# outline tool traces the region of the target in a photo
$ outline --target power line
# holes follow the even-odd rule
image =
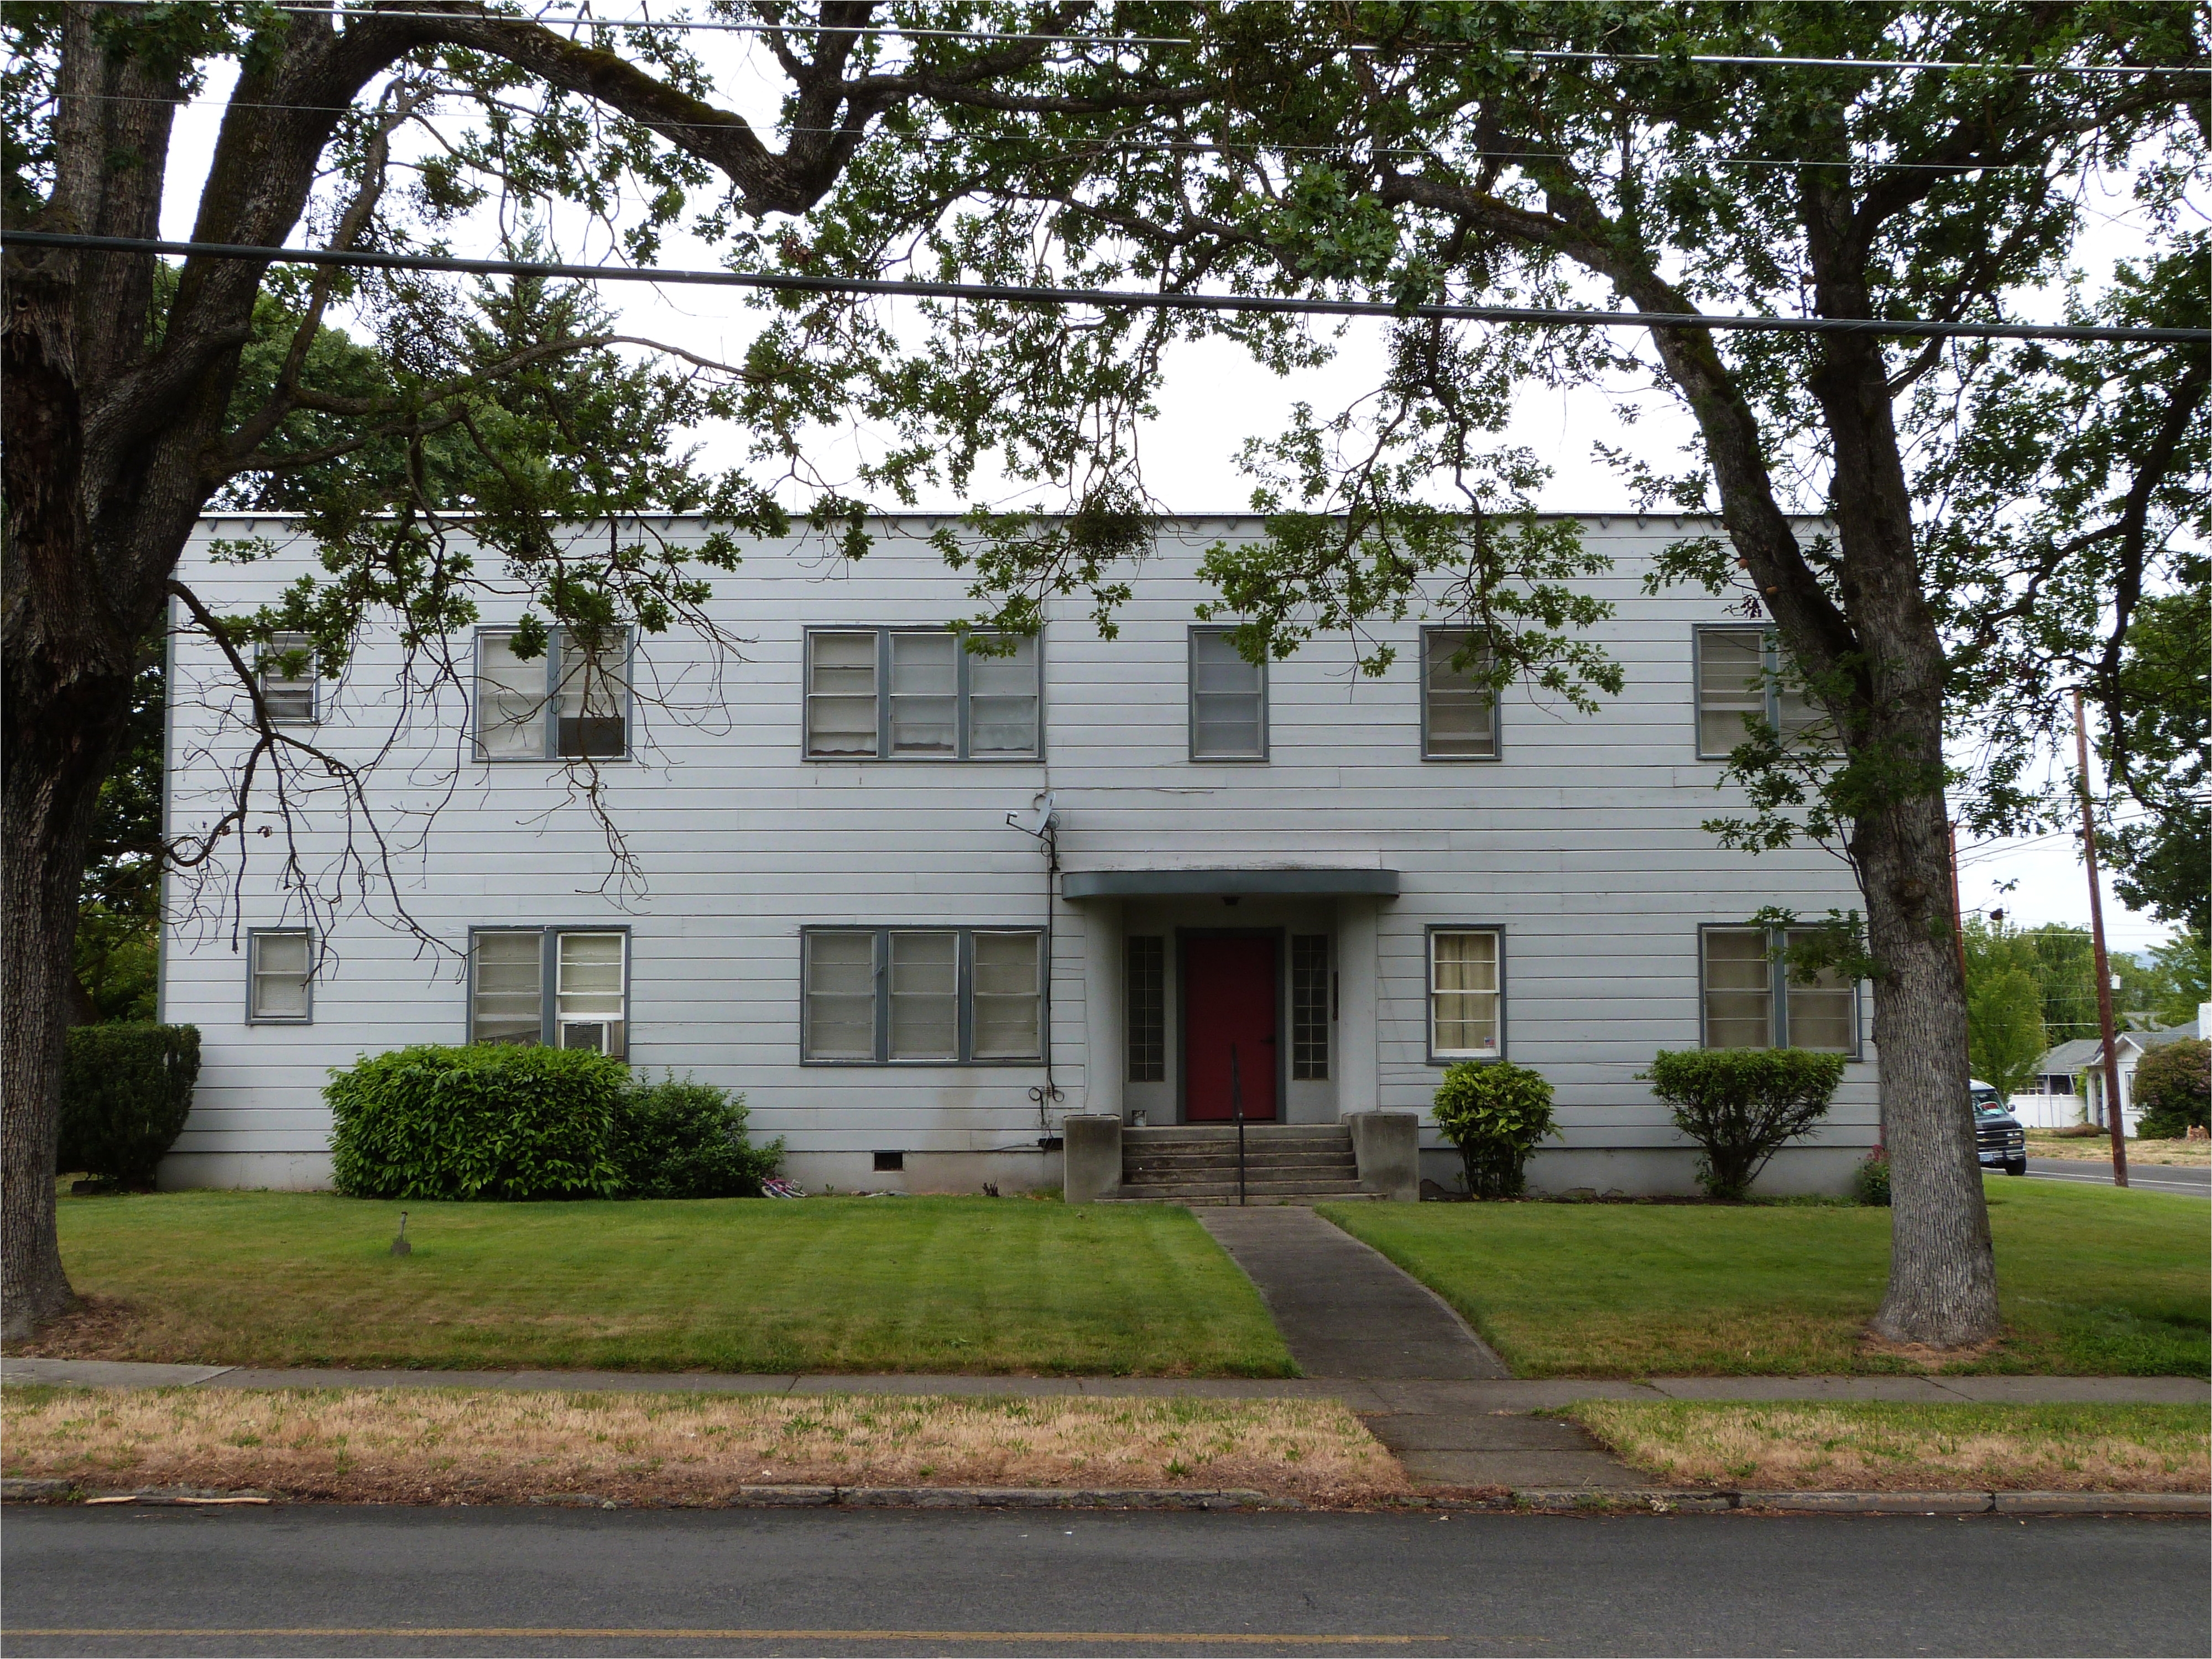
[[[1197,47],[1210,43],[1195,37],[1073,35],[1003,31],[916,28],[896,25],[843,26],[801,21],[770,24],[690,19],[602,18],[585,14],[566,16],[488,12],[411,11],[377,8],[279,3],[265,9],[289,14],[359,20],[473,21],[513,21],[550,27],[619,28],[643,31],[723,33],[751,35],[805,32],[896,38],[973,40],[994,42],[1127,46],[1176,46]],[[1778,55],[1616,52],[1560,49],[1507,49],[1498,55],[1510,61],[1705,64],[1724,67],[1791,67],[1898,70],[1996,70],[2027,75],[2208,74],[2209,64],[2004,64],[1895,58],[1829,58]],[[1336,49],[1364,54],[1461,50],[1455,42],[1346,43]],[[75,0],[76,3],[156,4],[161,0]]]
[[[870,295],[1111,308],[1455,320],[1566,326],[1655,327],[1929,338],[1990,338],[2143,343],[2212,343],[2212,328],[2163,328],[1965,323],[1908,319],[1814,318],[1495,307],[1442,303],[1395,306],[1383,302],[843,277],[465,258],[445,256],[241,246],[0,228],[0,246],[248,260],[267,264],[727,287],[781,292]]]

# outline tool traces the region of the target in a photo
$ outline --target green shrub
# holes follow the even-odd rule
[[[1525,1184],[1525,1163],[1537,1141],[1554,1133],[1551,1085],[1538,1072],[1507,1062],[1461,1062],[1449,1066],[1434,1097],[1433,1115],[1441,1132],[1461,1152],[1469,1196],[1498,1200],[1519,1195]]]
[[[1855,1173],[1855,1197],[1862,1206],[1887,1207],[1892,1204],[1890,1170],[1885,1151],[1878,1147],[1856,1166]]]
[[[1744,1197],[1765,1164],[1782,1146],[1810,1130],[1826,1115],[1845,1066],[1844,1056],[1792,1048],[1765,1049],[1736,1048],[1659,1052],[1648,1072],[1639,1074],[1670,1109],[1676,1127],[1704,1150],[1698,1178],[1711,1198],[1735,1200]]]
[[[2132,1098],[2141,1112],[2137,1133],[2147,1139],[2183,1139],[2191,1127],[2208,1127],[2208,1108],[2212,1106],[2212,1045],[2202,1039],[2184,1039],[2152,1049],[2140,1060],[2134,1074]]]
[[[58,1170],[81,1170],[134,1187],[151,1187],[158,1162],[177,1139],[189,1113],[200,1061],[200,1033],[193,1026],[148,1024],[85,1024],[68,1030],[62,1079]]]
[[[335,1185],[346,1194],[387,1198],[514,1200],[607,1196],[618,1189],[618,1174],[612,1153],[616,1119],[629,1076],[623,1062],[592,1052],[479,1043],[465,1047],[420,1046],[364,1058],[346,1071],[333,1070],[325,1094],[335,1121],[332,1146]]]
[[[669,1199],[760,1196],[762,1180],[774,1174],[782,1157],[781,1139],[759,1148],[748,1144],[744,1097],[708,1085],[670,1076],[657,1083],[635,1082],[624,1091],[616,1109],[613,1156],[624,1196]]]

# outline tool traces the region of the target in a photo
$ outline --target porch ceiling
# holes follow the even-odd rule
[[[1400,891],[1400,872],[1395,869],[1374,867],[1294,866],[1289,867],[1156,868],[1064,872],[1061,879],[1062,896],[1071,902],[1091,899],[1234,896],[1396,897]]]

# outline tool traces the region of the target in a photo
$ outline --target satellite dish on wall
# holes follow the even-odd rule
[[[1042,837],[1054,827],[1054,793],[1048,789],[1035,797],[1028,811],[1009,814],[1007,819],[1009,824],[1033,836]]]

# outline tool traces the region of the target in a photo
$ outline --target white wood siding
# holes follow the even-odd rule
[[[1269,669],[1269,762],[1188,761],[1185,637],[1206,591],[1194,568],[1212,541],[1258,532],[1250,520],[1182,520],[1139,573],[1115,641],[1101,640],[1077,600],[1052,605],[1043,645],[1045,754],[1040,762],[806,761],[802,752],[801,639],[807,626],[940,623],[974,609],[923,538],[937,520],[889,521],[867,559],[848,568],[805,541],[753,550],[738,574],[713,577],[723,624],[746,641],[744,661],[720,660],[685,633],[638,641],[638,680],[689,712],[636,702],[632,761],[601,766],[605,796],[644,878],[635,894],[610,884],[606,844],[557,763],[479,763],[470,756],[462,697],[449,686],[402,721],[394,641],[374,633],[341,687],[325,687],[319,740],[355,758],[391,742],[374,789],[404,904],[447,948],[434,954],[392,926],[392,901],[374,879],[349,881],[308,1027],[246,1026],[243,928],[300,920],[277,882],[283,835],[266,801],[204,884],[173,878],[163,967],[163,1017],[201,1027],[204,1069],[179,1153],[315,1155],[325,1146],[325,1069],[407,1042],[462,1041],[467,1016],[458,957],[471,926],[617,924],[632,929],[630,1059],[745,1091],[758,1133],[787,1135],[794,1152],[978,1152],[1036,1141],[1037,1066],[802,1066],[799,1049],[799,929],[829,924],[1038,925],[1046,887],[1036,844],[1003,821],[1047,786],[1057,792],[1062,862],[1073,870],[1181,864],[1379,864],[1401,871],[1402,896],[1378,908],[1378,1029],[1336,1030],[1336,1045],[1376,1043],[1378,1101],[1339,1100],[1343,1109],[1424,1108],[1440,1072],[1426,1060],[1424,929],[1458,922],[1503,928],[1507,1055],[1552,1078],[1570,1146],[1648,1149],[1677,1141],[1635,1074],[1657,1049],[1699,1041],[1698,928],[1776,902],[1813,915],[1859,903],[1843,865],[1813,848],[1753,858],[1721,849],[1698,824],[1742,803],[1696,755],[1691,641],[1694,625],[1733,620],[1723,601],[1691,588],[1647,598],[1639,580],[1659,547],[1710,526],[1679,519],[1592,518],[1585,536],[1615,567],[1589,584],[1619,608],[1599,636],[1627,672],[1626,690],[1591,717],[1517,688],[1503,699],[1496,763],[1420,760],[1418,619],[1376,630],[1401,650],[1382,679],[1357,675],[1343,642],[1323,641]],[[174,651],[170,748],[172,823],[181,830],[213,818],[219,762],[240,747],[219,711],[238,701],[212,651],[186,639]],[[312,550],[276,520],[208,521],[181,574],[217,610],[249,607],[312,565]],[[1084,905],[1058,902],[1052,1015],[1054,1071],[1071,1110],[1085,1102]],[[1875,1140],[1876,1086],[1871,1046],[1850,1071],[1824,1139],[1853,1147]],[[326,800],[300,841],[306,870],[323,879],[342,851],[342,824]],[[205,541],[251,535],[290,541],[280,557],[246,568],[210,562]],[[520,603],[488,599],[483,623],[512,623]],[[234,919],[216,884],[238,884]]]

